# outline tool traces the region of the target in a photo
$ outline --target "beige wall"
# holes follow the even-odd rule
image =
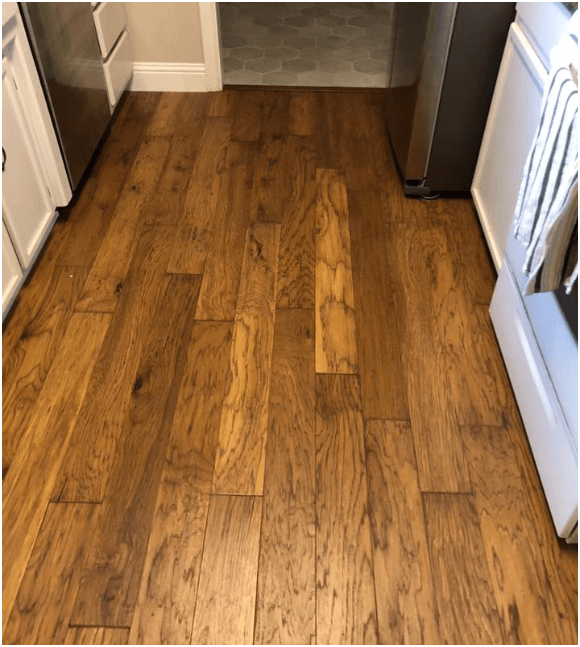
[[[134,59],[135,62],[191,63],[204,63],[201,35],[199,8],[199,2],[125,2],[128,19],[128,28],[131,35]]]

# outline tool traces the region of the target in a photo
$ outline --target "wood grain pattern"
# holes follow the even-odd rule
[[[84,627],[70,627],[66,634],[64,642],[65,645],[128,645],[129,629],[123,628]]]
[[[248,228],[230,358],[229,382],[223,406],[213,484],[213,492],[221,494],[261,494],[263,486],[265,444],[266,440],[271,357],[274,333],[277,267],[280,231],[279,225],[267,223],[252,223]]]
[[[147,132],[147,137],[182,137],[186,130],[188,139],[200,135],[203,128],[203,119],[208,111],[209,98],[200,93],[182,92],[168,92],[160,94],[160,98],[155,111],[151,118]],[[198,121],[200,128],[195,128]]]
[[[316,375],[316,516],[317,520],[316,565],[317,644],[375,644],[378,640],[373,571],[371,529],[368,508],[368,498],[364,443],[364,434],[358,377],[339,375]]]
[[[252,644],[253,638],[261,513],[262,503],[260,497],[232,496],[211,496],[205,546],[198,590],[191,644]]]
[[[366,447],[370,513],[373,541],[374,576],[377,593],[377,611],[380,640],[381,644],[441,644],[433,586],[430,560],[428,552],[412,435],[409,422],[367,421],[366,426]]]
[[[169,141],[161,139],[146,140],[143,143],[127,178],[127,184],[120,197],[111,224],[108,228],[99,251],[92,266],[77,307],[79,311],[113,312],[123,285],[144,220],[144,210],[154,189],[169,150]]]
[[[277,308],[314,308],[315,300],[314,292],[315,258],[316,179],[315,156],[314,141],[301,137],[288,137],[287,141],[285,181],[287,188],[282,222],[279,260]]]
[[[236,102],[237,92],[228,89],[216,92],[212,92],[211,97],[208,114],[209,117],[234,117],[236,113]]]
[[[442,641],[447,644],[505,644],[505,639],[492,590],[478,517],[472,494],[423,493],[423,500],[436,599],[439,611],[439,624]],[[477,618],[477,622],[465,622],[470,618]]]
[[[440,338],[436,318],[440,314],[433,304],[432,293],[436,290],[445,291],[436,285],[437,275],[435,260],[439,258],[442,242],[438,229],[393,223],[391,230],[397,254],[399,304],[403,320],[403,350],[404,366],[414,368],[406,371],[408,404],[414,439],[421,487],[422,491],[471,492],[471,486],[460,437],[454,403],[446,386],[447,365],[445,349]]]
[[[289,101],[289,111],[288,134],[300,136],[312,136],[316,135],[318,125],[320,121],[320,108],[319,96],[317,93],[300,91],[292,94]]]
[[[347,200],[344,178],[341,174],[330,170],[317,169],[316,175],[317,189],[315,250],[316,254],[315,287],[316,336],[316,372],[321,373],[358,373],[358,368],[354,306],[354,292],[352,280],[352,269]]]
[[[87,549],[100,507],[90,504],[49,504],[22,581],[15,604],[3,635],[3,642],[9,644],[63,644],[86,556]]]
[[[137,246],[122,294],[89,385],[87,397],[80,412],[54,495],[60,501],[102,501],[121,432],[130,404],[135,378],[146,336],[160,301],[169,283],[169,278],[161,269],[166,267],[174,234],[173,227],[150,227],[144,229]]]
[[[226,163],[227,148],[230,138],[232,119],[207,118],[192,177],[190,182],[185,204],[184,214],[178,226],[171,258],[167,268],[170,273],[202,274],[208,249],[213,239],[215,225],[215,214],[217,209],[221,177]]]
[[[2,380],[4,385],[2,401],[2,464],[3,474],[8,469],[27,426],[33,409],[52,363],[58,351],[78,297],[87,275],[85,268],[55,268],[52,280],[34,318],[22,332],[19,341],[11,352],[3,354]]]
[[[328,91],[323,94],[320,99],[322,114],[316,136],[317,158],[317,169],[335,169],[344,172],[345,168],[345,151],[343,131],[344,123],[353,113],[349,111],[345,115],[339,92]]]
[[[462,429],[475,493],[475,501],[479,517],[495,597],[507,641],[516,644],[574,644],[577,640],[577,597],[564,594],[565,588],[561,583],[562,568],[550,558],[550,549],[545,550],[537,531],[538,520],[530,499],[532,495],[522,483],[515,455],[518,449],[513,445],[508,429],[498,427],[466,427]],[[538,595],[538,591],[545,591],[544,595]]]
[[[88,382],[104,339],[111,315],[78,313],[73,315],[59,351],[48,374],[27,427],[3,484],[2,526],[3,530],[3,603],[2,612],[4,629],[9,618],[58,473],[60,469],[76,418],[87,389]]]
[[[117,447],[106,488],[99,523],[91,543],[91,548],[72,616],[72,624],[103,626],[130,626],[137,599],[140,578],[147,547],[147,540],[153,519],[170,426],[186,351],[193,320],[200,281],[199,277],[180,276],[172,278],[155,315],[154,321],[147,336],[131,394],[131,404],[122,432],[116,440]]]
[[[363,413],[366,418],[374,418],[396,420],[408,420],[409,416],[401,342],[401,309],[397,307],[397,288],[394,263],[396,252],[389,226],[383,221],[380,196],[377,192],[365,191],[349,191],[348,198],[351,240],[357,338],[360,367]]]
[[[247,91],[241,91],[236,93],[236,103],[231,135],[233,141],[258,141],[260,135],[260,131],[262,108],[266,94],[260,90],[249,90]]]
[[[312,310],[279,310],[276,315],[270,396],[268,437],[264,491],[255,633],[254,640],[256,644],[311,644],[316,635],[315,604],[315,420],[314,397],[314,314]]]
[[[245,142],[231,142],[228,149],[227,166],[222,179],[216,216],[215,234],[209,248],[205,265],[196,318],[202,320],[234,321],[248,221],[248,203],[251,198],[253,175],[252,171],[255,158],[258,152],[257,144]]]
[[[194,613],[209,503],[209,495],[195,492],[195,479],[188,479],[187,470],[171,470],[164,472],[157,499],[156,509],[143,568],[138,599],[133,618],[129,643],[134,644],[190,644]]]

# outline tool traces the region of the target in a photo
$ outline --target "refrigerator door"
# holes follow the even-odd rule
[[[32,3],[22,3],[21,8],[29,38],[55,126],[73,189],[77,186],[107,126],[111,116],[101,55],[97,39],[90,3],[78,2],[36,2]]]

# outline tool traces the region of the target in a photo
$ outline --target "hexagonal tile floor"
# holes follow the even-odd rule
[[[224,85],[257,85],[353,87],[388,88],[393,42],[393,24],[394,2],[326,2],[312,3],[219,2],[222,70]]]

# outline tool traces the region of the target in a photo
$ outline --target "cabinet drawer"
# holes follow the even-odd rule
[[[128,33],[125,31],[108,59],[104,64],[104,68],[110,105],[115,106],[132,75],[132,53],[130,41]]]
[[[577,450],[574,444],[524,308],[517,288],[508,268],[508,264],[504,264],[500,272],[490,307],[491,318],[517,401],[556,529],[560,536],[565,537],[570,533],[577,516],[578,494],[578,465]]]
[[[103,58],[107,58],[118,38],[125,28],[127,23],[127,19],[123,2],[105,2],[100,4],[93,12],[93,16],[101,52]]]
[[[519,2],[516,6],[517,15],[516,20],[530,42],[537,55],[547,69],[551,69],[550,58],[550,51],[555,47],[567,24],[570,14],[560,2]]]

